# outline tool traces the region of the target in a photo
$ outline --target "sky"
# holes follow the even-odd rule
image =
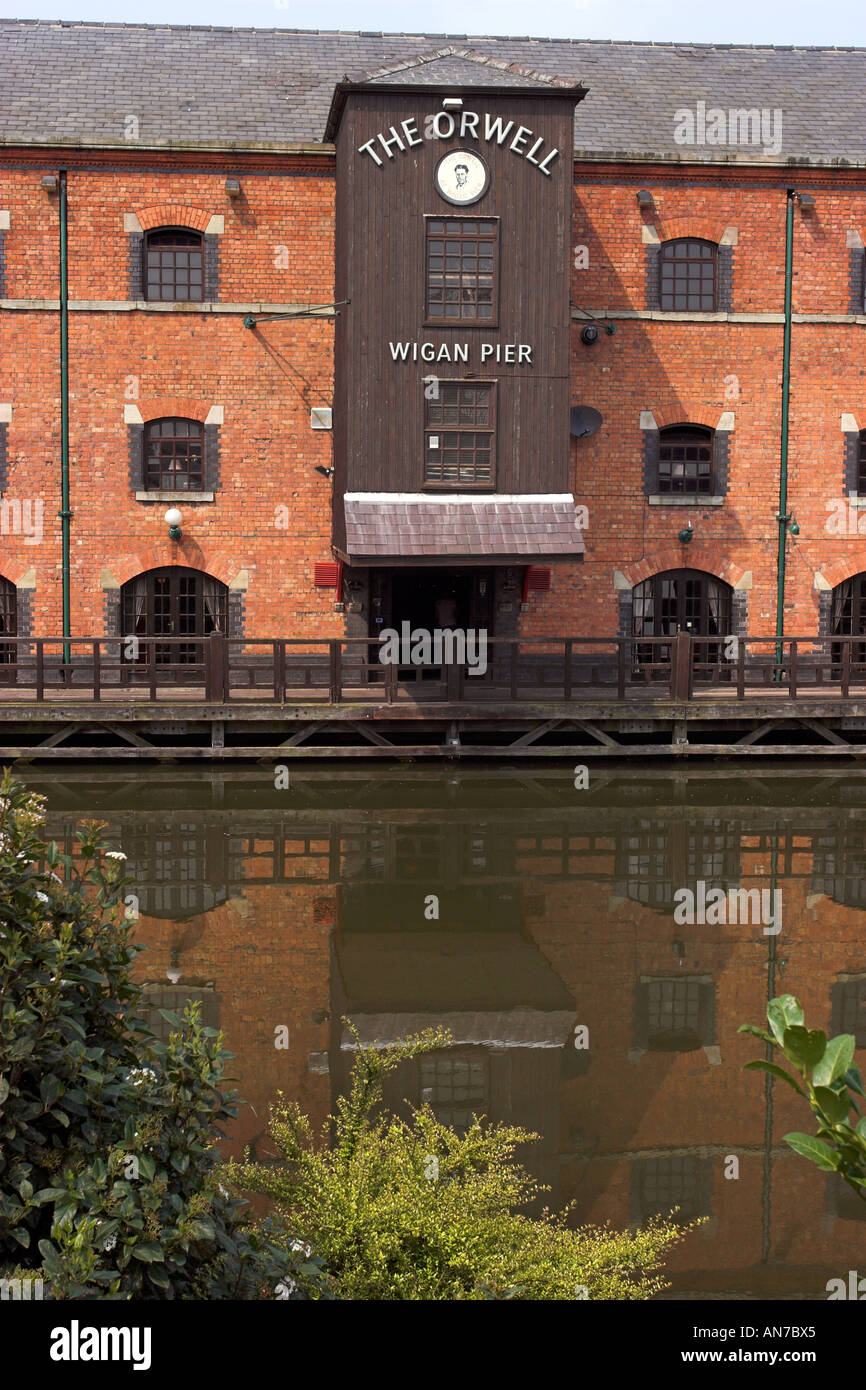
[[[0,0],[0,14],[7,18],[138,23],[166,23],[263,28],[329,29],[493,35],[527,35],[562,38],[750,44],[866,46],[866,0],[723,0],[719,3],[684,4],[682,0],[531,0],[472,0],[438,0],[435,6],[412,4],[410,0]]]

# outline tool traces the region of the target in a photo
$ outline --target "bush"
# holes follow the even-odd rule
[[[272,1112],[270,1132],[284,1163],[228,1165],[228,1179],[237,1190],[253,1191],[271,1197],[285,1226],[320,1253],[343,1298],[363,1300],[566,1299],[646,1299],[666,1286],[659,1273],[663,1256],[684,1232],[671,1222],[657,1221],[634,1233],[614,1233],[607,1229],[568,1229],[567,1212],[554,1216],[545,1211],[538,1220],[515,1212],[543,1191],[514,1160],[515,1149],[538,1137],[513,1127],[474,1122],[464,1137],[438,1122],[428,1105],[414,1111],[409,1123],[378,1111],[382,1076],[404,1060],[448,1044],[448,1033],[429,1031],[379,1050],[358,1047],[349,1096],[342,1099],[315,1146],[309,1122],[296,1105],[280,1100]]]
[[[157,1043],[138,1016],[140,993],[129,973],[136,954],[122,900],[122,857],[102,849],[99,825],[85,826],[78,864],[41,840],[43,805],[7,776],[0,792],[0,1277],[45,1274],[46,1290],[54,1298],[187,1299],[273,1297],[277,1284],[314,1297],[329,1292],[318,1263],[272,1240],[269,1222],[257,1226],[247,1219],[248,1206],[220,1186],[218,1142],[223,1124],[237,1114],[237,1096],[224,1090],[222,1037],[200,1025],[197,1009],[188,1010],[167,1045]]]
[[[808,1103],[817,1121],[817,1136],[794,1132],[785,1135],[784,1140],[794,1151],[807,1158],[821,1170],[838,1174],[861,1199],[866,1200],[866,1118],[861,1118],[856,1097],[866,1099],[861,1073],[854,1063],[856,1041],[853,1035],[841,1034],[828,1040],[823,1030],[807,1030],[802,1006],[794,996],[788,994],[772,999],[766,1009],[771,1031],[750,1025],[742,1025],[739,1031],[761,1037],[771,1049],[780,1051],[800,1079],[768,1059],[758,1059],[746,1064],[746,1069],[761,1070],[787,1083]],[[852,1111],[857,1118],[851,1122]]]

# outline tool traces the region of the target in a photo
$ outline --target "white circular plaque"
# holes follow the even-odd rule
[[[490,180],[489,170],[481,157],[470,151],[457,150],[445,154],[437,164],[434,177],[435,186],[441,197],[452,204],[460,206],[474,203],[484,195],[488,188]]]

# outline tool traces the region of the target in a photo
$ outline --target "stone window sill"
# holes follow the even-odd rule
[[[693,494],[685,495],[651,494],[646,497],[650,506],[684,506],[696,510],[708,506],[722,506],[725,500],[723,496],[712,496]]]
[[[215,502],[215,493],[211,491],[135,491],[135,501],[147,503],[157,503],[190,504],[211,503]]]

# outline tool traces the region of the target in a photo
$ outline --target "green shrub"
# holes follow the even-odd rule
[[[856,1040],[850,1033],[828,1039],[823,1031],[806,1029],[802,1006],[794,996],[788,994],[772,999],[766,1008],[770,1031],[750,1025],[742,1025],[739,1031],[752,1034],[764,1040],[771,1049],[780,1051],[800,1079],[768,1059],[757,1059],[746,1064],[746,1069],[761,1070],[787,1083],[808,1103],[817,1121],[817,1136],[794,1132],[785,1135],[784,1140],[794,1151],[807,1158],[821,1170],[838,1174],[861,1199],[866,1200],[866,1118],[861,1117],[856,1097],[866,1099],[861,1073],[854,1063]]]
[[[382,1076],[406,1059],[449,1044],[448,1033],[430,1031],[383,1049],[357,1048],[349,1096],[341,1098],[317,1145],[313,1143],[310,1124],[296,1105],[280,1100],[272,1112],[270,1130],[283,1164],[229,1164],[228,1179],[237,1190],[253,1191],[271,1197],[287,1229],[320,1253],[343,1298],[360,1300],[567,1299],[647,1299],[666,1285],[660,1275],[662,1258],[684,1232],[671,1222],[655,1221],[635,1233],[615,1233],[607,1229],[569,1229],[566,1212],[534,1219],[516,1212],[543,1191],[514,1160],[515,1149],[538,1138],[512,1126],[487,1126],[477,1118],[464,1136],[439,1123],[427,1105],[413,1112],[410,1122],[378,1111]]]
[[[220,1186],[218,1142],[224,1124],[237,1114],[237,1097],[223,1089],[224,1053],[220,1036],[201,1026],[196,1008],[188,1011],[167,1044],[157,1043],[138,1016],[140,993],[129,973],[136,954],[123,904],[122,858],[102,850],[99,825],[84,827],[79,864],[40,840],[43,812],[40,802],[7,776],[0,789],[0,1274],[43,1273],[52,1298],[271,1298],[278,1283],[316,1297],[329,1290],[317,1262],[272,1241],[269,1224],[252,1224],[246,1204]]]

